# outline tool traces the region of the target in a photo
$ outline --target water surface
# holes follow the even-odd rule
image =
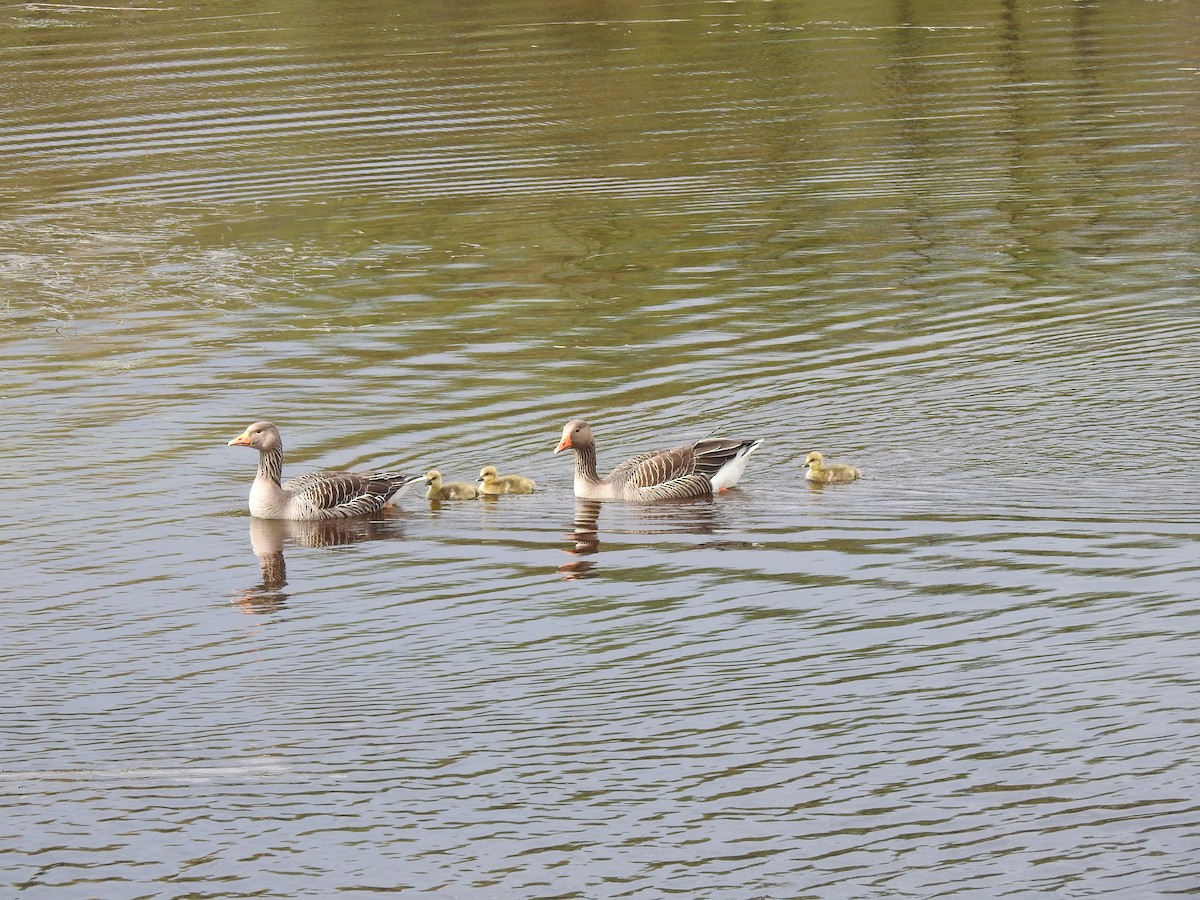
[[[4,621],[0,860],[14,896],[332,896],[396,890],[431,897],[1171,895],[1200,889],[1198,549],[1196,447],[1200,377],[1197,12],[1185,3],[946,4],[677,2],[656,5],[410,4],[240,5],[217,1],[185,7],[12,6],[0,25],[0,268],[6,487]],[[316,468],[430,468],[470,480],[486,462],[538,479],[538,494],[432,507],[415,493],[380,520],[318,526],[255,522],[245,514],[254,454],[224,443],[262,417],[280,424],[292,475]],[[571,416],[594,424],[602,468],[641,450],[718,433],[765,440],[739,489],[716,499],[646,508],[575,501],[568,459],[549,453]],[[856,485],[809,488],[799,466],[811,448],[864,469]]]

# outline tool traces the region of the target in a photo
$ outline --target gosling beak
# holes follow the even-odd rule
[[[553,452],[556,454],[564,450],[573,448],[573,444],[571,442],[570,435],[563,437],[563,438],[556,447]]]
[[[227,445],[230,446],[250,446],[251,440],[247,433],[244,433],[229,441]]]

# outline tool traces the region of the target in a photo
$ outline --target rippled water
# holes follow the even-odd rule
[[[5,562],[0,857],[9,894],[45,897],[410,895],[436,897],[1162,896],[1200,891],[1199,553],[1200,227],[1199,14],[1187,3],[934,4],[693,2],[603,5],[350,3],[248,7],[220,1],[183,7],[23,5],[5,9],[0,34],[0,263],[6,516],[0,530]],[[416,494],[383,519],[321,526],[258,522],[245,515],[254,454],[225,442],[260,417],[281,425],[291,475],[317,468],[437,468],[469,480],[485,462],[539,479],[538,494],[432,507]],[[765,439],[739,489],[710,501],[639,507],[574,501],[568,460],[550,453],[564,421],[581,414],[595,426],[602,468],[640,450],[718,433]],[[810,448],[865,469],[854,486],[807,487],[799,465]]]

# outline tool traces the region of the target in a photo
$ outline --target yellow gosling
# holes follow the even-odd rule
[[[477,498],[477,490],[473,485],[463,482],[443,482],[441,473],[435,469],[430,469],[425,476],[425,481],[429,488],[426,495],[428,500],[468,500]]]
[[[805,477],[808,481],[822,484],[851,482],[861,477],[861,472],[858,468],[845,464],[832,463],[826,466],[822,452],[813,451],[807,454],[804,465],[808,470]]]
[[[478,480],[480,484],[479,493],[483,495],[520,494],[529,494],[535,491],[536,485],[534,480],[517,475],[499,476],[496,466],[488,465],[482,469]]]

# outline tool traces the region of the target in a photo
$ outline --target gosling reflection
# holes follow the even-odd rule
[[[288,543],[307,548],[324,548],[344,546],[375,540],[392,539],[401,536],[400,519],[389,517],[378,519],[349,519],[316,521],[272,520],[250,517],[249,532],[251,547],[260,564],[261,581],[237,595],[232,601],[245,612],[253,614],[271,614],[285,607],[289,596],[283,589],[288,583],[284,547]]]

